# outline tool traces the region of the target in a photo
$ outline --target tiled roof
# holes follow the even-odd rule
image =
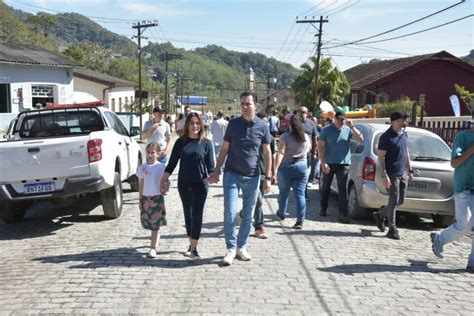
[[[8,43],[0,42],[0,63],[26,64],[31,65],[43,65],[61,67],[65,67],[78,66],[75,62],[58,53],[50,51],[40,47],[26,44]]]
[[[383,78],[399,72],[420,62],[435,58],[446,59],[464,63],[459,59],[445,51],[436,53],[390,60],[381,61],[359,65],[349,69],[344,72],[351,86],[351,89],[359,89]]]
[[[92,81],[111,86],[136,86],[137,84],[133,82],[105,74],[88,69],[84,68],[74,68],[74,76],[84,79]]]

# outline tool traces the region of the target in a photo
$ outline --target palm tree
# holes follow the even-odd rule
[[[318,111],[318,105],[321,100],[325,100],[335,105],[341,105],[350,92],[350,86],[345,76],[337,67],[333,67],[330,58],[325,58],[321,60],[317,95],[317,99],[316,101],[314,88],[315,86],[315,73],[316,57],[312,57],[311,60],[312,65],[307,63],[302,65],[303,72],[300,76],[296,78],[292,85],[292,89],[294,93],[297,103],[308,106],[313,112]]]

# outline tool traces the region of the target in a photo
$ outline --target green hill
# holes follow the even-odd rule
[[[143,49],[143,56],[148,56],[142,60],[144,72],[144,89],[150,89],[152,84],[155,90],[164,91],[165,65],[165,52],[172,54],[179,54],[182,58],[169,61],[169,81],[170,91],[176,91],[176,76],[178,72],[186,78],[183,94],[205,94],[220,100],[231,100],[246,87],[246,78],[251,67],[255,73],[255,89],[262,98],[268,90],[268,77],[277,74],[278,82],[270,85],[270,89],[286,87],[291,84],[300,71],[291,65],[269,58],[262,54],[250,52],[246,53],[231,51],[219,46],[211,45],[189,50],[174,47],[171,43],[157,43],[149,42]],[[0,28],[0,37],[2,29],[11,31],[3,34],[3,39],[34,43],[56,50],[68,48],[65,52],[69,57],[75,59],[86,67],[137,82],[137,64],[136,59],[137,45],[127,37],[118,35],[106,29],[89,18],[77,13],[64,13],[53,15],[42,13],[35,15],[11,8],[0,1],[0,14],[3,28]],[[155,81],[151,81],[152,75]]]

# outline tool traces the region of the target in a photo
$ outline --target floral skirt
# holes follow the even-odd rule
[[[150,230],[159,230],[160,226],[164,226],[167,225],[166,214],[164,198],[161,194],[157,196],[143,196],[140,200],[140,202],[143,206],[144,211],[140,213],[142,228]]]

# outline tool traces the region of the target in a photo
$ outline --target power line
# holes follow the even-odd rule
[[[349,4],[353,0],[348,0],[348,1],[325,12],[321,12],[320,14],[325,15],[329,15],[331,11],[337,10]]]
[[[346,10],[353,6],[358,5],[356,4],[360,3],[360,0],[357,0],[357,1],[352,4],[351,4],[344,8],[341,8],[341,9],[331,13],[328,13],[328,15],[334,16],[336,14]]]
[[[443,9],[435,12],[423,17],[405,24],[389,30],[364,38],[354,41],[349,42],[345,44],[342,44],[337,46],[329,47],[332,48],[341,47],[343,46],[350,45],[368,40],[379,36],[384,35],[408,26],[438,14],[448,10],[452,8],[465,2],[465,0],[461,0],[461,1]]]
[[[406,37],[414,35],[428,31],[442,27],[451,24],[455,23],[460,21],[474,16],[474,14],[473,14],[454,20],[432,27],[415,32],[399,36],[381,40],[365,42],[362,44],[370,44],[388,41],[392,40]]]
[[[317,4],[306,11],[296,16],[303,16],[308,13],[312,11],[313,9],[317,8],[317,7],[325,2],[325,0],[323,0],[321,3]]]
[[[25,3],[20,1],[12,0],[8,0],[5,2],[10,2],[18,4],[25,6],[34,8],[46,11],[57,13],[67,13],[67,12],[51,9],[31,4]],[[131,22],[136,22],[136,20],[119,18],[112,18],[104,17],[92,16],[82,15],[91,19],[107,20],[114,21],[128,22],[133,23]]]

